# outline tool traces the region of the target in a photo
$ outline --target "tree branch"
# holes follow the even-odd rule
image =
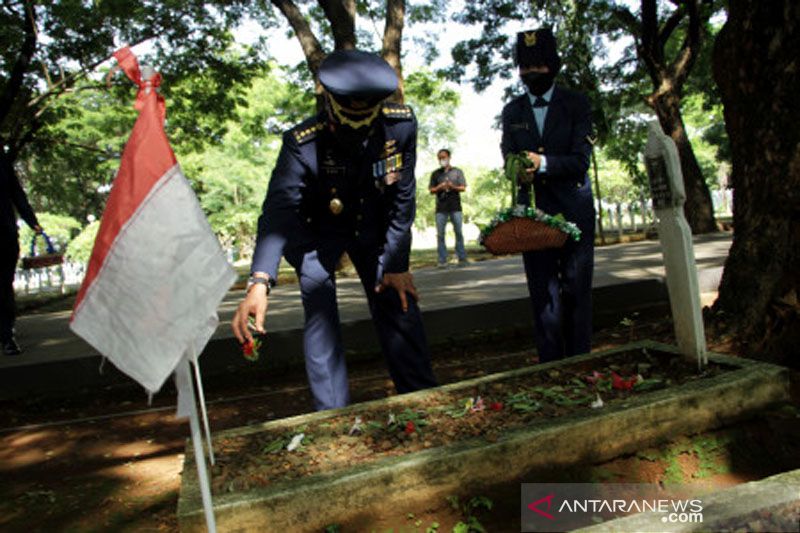
[[[278,8],[291,25],[299,41],[311,73],[316,79],[318,71],[320,65],[325,56],[324,52],[319,41],[314,34],[309,24],[297,6],[290,0],[270,0],[273,5]]]
[[[686,14],[682,4],[675,10],[665,22],[658,35],[659,46],[663,49],[666,45],[671,35],[683,19]]]
[[[701,33],[701,25],[699,4],[698,0],[687,0],[684,4],[687,10],[689,18],[689,28],[686,37],[676,58],[668,68],[672,74],[676,88],[680,88],[686,80],[699,53],[702,38]]]
[[[9,75],[6,85],[0,98],[0,125],[4,122],[10,112],[14,102],[20,93],[26,72],[27,72],[36,47],[35,11],[31,2],[27,2],[25,6],[25,15],[22,22],[25,34],[25,36],[14,64]]]
[[[336,50],[345,49],[354,49],[356,44],[355,29],[355,0],[318,0],[319,5],[322,7],[326,17],[330,23],[332,32],[334,37],[334,46]]]
[[[656,0],[641,0],[641,30],[642,46],[644,53],[643,59],[652,62],[653,65],[659,65],[663,64],[663,48],[659,45],[658,36],[658,17]]]

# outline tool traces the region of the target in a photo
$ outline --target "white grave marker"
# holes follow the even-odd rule
[[[683,206],[686,198],[679,157],[674,141],[663,133],[657,120],[649,123],[648,141],[645,150],[645,161],[649,178],[655,213],[658,220],[658,231],[666,269],[667,284],[678,347],[687,358],[697,359],[700,369],[707,364],[707,353],[700,301],[699,286],[690,228],[685,218]]]

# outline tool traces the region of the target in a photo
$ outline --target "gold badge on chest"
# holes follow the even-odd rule
[[[337,215],[341,214],[344,209],[344,205],[340,198],[338,198],[336,188],[332,188],[331,191],[332,197],[329,203],[329,210],[333,215]]]

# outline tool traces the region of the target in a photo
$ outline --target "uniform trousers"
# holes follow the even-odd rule
[[[587,353],[591,350],[592,320],[592,279],[594,259],[594,239],[593,228],[582,228],[581,240],[576,242],[571,239],[561,248],[522,253],[529,292],[533,307],[536,343],[540,362],[547,362],[578,354]]]
[[[284,251],[287,261],[295,268],[299,280],[305,317],[304,348],[307,375],[317,411],[340,407],[349,404],[349,390],[336,294],[335,267],[345,251],[356,268],[366,294],[371,315],[388,368],[398,393],[404,393],[437,386],[430,362],[430,355],[419,308],[410,295],[408,312],[403,313],[398,293],[390,287],[378,295],[375,290],[380,251],[379,246],[367,246],[351,240],[326,239],[324,243],[305,250]]]
[[[2,238],[0,245],[4,252],[0,261],[0,342],[4,343],[10,341],[13,336],[13,330],[15,319],[15,304],[13,284],[16,267],[19,257],[19,243],[16,235]]]

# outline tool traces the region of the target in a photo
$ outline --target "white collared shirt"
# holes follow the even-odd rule
[[[544,125],[554,89],[554,85],[551,85],[547,91],[540,96],[547,101],[548,106],[542,107],[534,107],[535,100],[539,97],[527,91],[528,96],[533,110],[534,118],[536,124],[541,138],[543,138]],[[546,158],[543,154],[541,157],[541,163],[538,172],[543,173],[547,172],[547,162]]]

